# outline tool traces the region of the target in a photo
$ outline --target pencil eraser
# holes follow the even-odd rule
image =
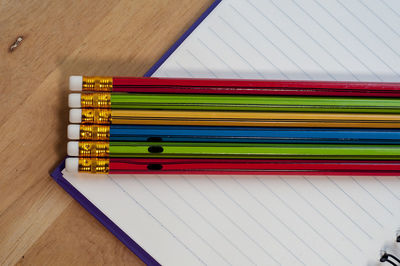
[[[68,125],[67,133],[68,139],[73,140],[79,140],[80,138],[80,125],[72,124],[70,125]]]
[[[82,91],[83,77],[81,76],[70,76],[69,81],[69,89],[73,91]]]
[[[81,123],[82,119],[82,110],[80,109],[71,109],[69,115],[69,119],[71,123]]]
[[[77,158],[67,158],[65,161],[65,168],[68,172],[72,173],[76,173],[78,172],[79,164],[79,159]]]
[[[81,108],[81,93],[71,93],[70,95],[69,93],[68,104],[69,102],[69,107],[72,108]]]
[[[67,145],[67,152],[68,156],[79,156],[79,142],[77,141],[69,141]]]

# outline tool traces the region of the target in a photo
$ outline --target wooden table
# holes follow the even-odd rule
[[[139,265],[144,264],[49,177],[49,173],[66,155],[66,129],[68,121],[67,96],[68,92],[68,76],[73,75],[97,75],[142,76],[214,0],[122,0],[118,1],[98,0],[75,1],[3,0],[0,4],[0,188],[0,265],[26,264],[35,265],[123,264]],[[19,36],[24,37],[17,48],[10,52],[9,48]]]

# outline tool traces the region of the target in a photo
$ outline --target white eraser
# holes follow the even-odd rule
[[[68,125],[67,133],[68,139],[75,140],[79,140],[80,138],[80,125],[72,124],[70,125]]]
[[[83,77],[81,76],[70,76],[69,81],[69,89],[73,91],[82,91]]]
[[[76,173],[78,172],[79,164],[79,159],[77,158],[67,158],[65,162],[65,168],[68,172],[72,173]]]
[[[68,104],[69,102],[69,107],[72,108],[81,108],[81,93],[71,93],[70,95],[69,93]]]
[[[67,145],[67,152],[68,156],[79,156],[79,142],[77,141],[69,141]]]
[[[81,123],[82,119],[82,110],[80,109],[71,109],[69,115],[70,124],[71,123]]]

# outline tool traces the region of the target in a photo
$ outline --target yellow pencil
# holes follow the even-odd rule
[[[154,110],[120,110],[98,109],[71,109],[70,114],[70,123],[97,124],[114,124],[163,125],[191,125],[214,126],[246,126],[269,127],[339,127],[362,128],[400,128],[400,115],[392,114],[366,114],[344,113],[301,113],[279,112],[223,112],[201,111],[176,111]]]

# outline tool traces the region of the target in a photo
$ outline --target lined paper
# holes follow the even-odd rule
[[[171,176],[143,175],[73,176],[63,171],[64,177],[162,265],[379,265],[379,256],[382,249],[400,255],[400,246],[393,243],[400,226],[400,177],[270,176],[235,176],[187,175]],[[329,0],[325,1],[309,0],[224,0],[178,48],[153,75],[160,77],[234,78],[313,80],[373,81],[400,82],[400,2],[393,0]]]

